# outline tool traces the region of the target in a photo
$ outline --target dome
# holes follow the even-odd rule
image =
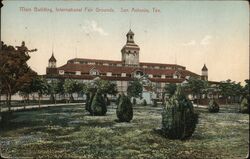
[[[56,62],[56,60],[53,53],[52,54],[52,55],[49,60],[49,62]]]
[[[134,34],[131,29],[130,29],[128,33],[126,34],[129,35],[134,35]]]
[[[208,71],[208,70],[205,64],[204,65],[202,69],[202,71]]]

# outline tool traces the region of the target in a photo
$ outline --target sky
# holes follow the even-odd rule
[[[37,48],[38,52],[30,53],[31,58],[28,62],[32,69],[41,74],[45,74],[48,61],[53,51],[57,61],[57,66],[63,66],[69,59],[76,58],[87,58],[113,60],[121,60],[121,48],[126,44],[126,33],[131,29],[135,34],[135,42],[140,46],[140,61],[143,62],[178,64],[186,67],[186,69],[201,75],[201,69],[205,63],[208,69],[208,79],[214,81],[223,81],[229,79],[238,82],[242,82],[249,77],[249,11],[248,2],[244,1],[125,1],[92,1],[66,0],[62,1],[58,0],[44,1],[33,0],[29,1],[5,0],[1,13],[1,39],[5,44],[17,46],[20,45],[22,41],[26,41],[26,46],[31,49]],[[59,8],[66,9],[81,9],[81,12],[59,12],[55,10]],[[19,9],[23,6],[26,10]],[[41,9],[37,12],[35,8]]]

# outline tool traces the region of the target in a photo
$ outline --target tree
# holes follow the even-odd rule
[[[130,99],[131,97],[140,98],[138,97],[142,98],[142,95],[143,87],[139,80],[137,79],[129,83],[129,85],[127,89],[127,93]]]
[[[27,61],[31,58],[30,57],[28,53],[33,52],[38,50],[36,49],[30,50],[25,46],[25,42],[22,42],[22,45],[17,47],[9,46],[5,45],[2,41],[2,47],[0,53],[0,80],[2,84],[2,91],[6,96],[6,102],[10,112],[11,102],[11,96],[19,91],[21,87],[25,84],[30,82],[32,78],[32,77],[36,76],[36,73],[27,65]]]
[[[75,80],[70,79],[66,79],[63,86],[65,93],[69,94],[69,100],[70,102],[74,101],[73,94],[74,93],[81,91],[81,89],[84,89],[82,88],[77,87],[79,86],[78,82]]]
[[[49,88],[47,81],[45,79],[41,77],[36,77],[38,78],[34,78],[32,81],[31,88],[31,92],[39,94],[38,95],[39,106],[40,108],[41,103],[41,99],[43,95],[48,93],[48,88],[49,90],[48,86]]]
[[[242,87],[240,83],[235,83],[235,81],[232,81],[229,79],[225,81],[221,81],[218,88],[219,88],[221,96],[226,99],[226,104],[228,104],[228,100],[229,98],[232,99],[236,97],[236,96],[240,97],[245,93],[241,93],[244,92]]]
[[[169,96],[169,98],[175,93],[177,86],[175,83],[169,83],[171,84],[166,84],[164,88],[164,94],[165,94]]]
[[[188,89],[193,93],[193,97],[196,97],[197,101],[197,105],[199,104],[199,100],[201,97],[202,93],[205,93],[205,91],[208,86],[207,82],[194,77],[190,77],[186,86],[185,85],[186,89]]]
[[[50,94],[50,100],[54,103],[56,104],[56,94],[57,94],[59,89],[58,88],[58,84],[59,86],[58,82],[59,84],[58,80],[52,80],[48,82],[48,91],[46,92],[49,96]]]
[[[104,99],[105,106],[105,108],[109,101],[107,97],[108,93],[110,95],[116,95],[118,91],[117,90],[117,86],[116,84],[109,81],[101,80],[100,78],[96,78],[91,82],[87,84],[84,88],[86,89],[85,91],[87,95],[86,108],[86,110],[92,113],[92,107],[91,107],[93,99],[97,92],[104,98],[101,99]]]

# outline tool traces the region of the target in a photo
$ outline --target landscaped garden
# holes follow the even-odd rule
[[[121,123],[116,121],[116,105],[112,104],[108,107],[106,116],[91,116],[85,109],[85,105],[53,107],[18,112],[14,112],[14,118],[7,124],[2,126],[0,130],[1,141],[1,149],[3,156],[12,158],[15,157],[55,158],[172,158],[223,158],[227,159],[232,158],[243,158],[248,154],[249,128],[249,115],[245,114],[235,113],[234,109],[227,109],[221,105],[220,113],[209,113],[207,109],[201,108],[195,108],[195,111],[199,113],[199,121],[195,131],[191,138],[186,140],[174,140],[168,139],[157,133],[154,129],[160,127],[162,123],[162,118],[161,116],[162,108],[159,104],[157,107],[147,106],[133,106],[134,113],[132,121]]]

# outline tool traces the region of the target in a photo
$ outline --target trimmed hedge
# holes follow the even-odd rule
[[[91,104],[91,114],[97,116],[102,116],[106,114],[107,110],[106,103],[104,98],[101,93],[97,92],[95,95]]]
[[[166,100],[166,105],[164,106],[162,114],[162,132],[164,136],[173,139],[186,139],[192,136],[193,132],[195,131],[196,125],[198,122],[198,114],[194,113],[193,107],[192,103],[188,100],[182,92],[180,87],[178,87],[174,95],[167,101]]]
[[[208,108],[209,112],[214,113],[220,112],[219,111],[219,105],[216,101],[212,99],[212,100],[209,101]]]
[[[249,113],[249,100],[247,98],[243,98],[243,99],[240,104],[240,112],[243,113]]]
[[[133,109],[132,104],[130,100],[127,96],[123,95],[122,95],[120,99],[120,101],[117,107],[116,113],[118,118],[120,122],[130,122],[132,120],[133,116]]]

